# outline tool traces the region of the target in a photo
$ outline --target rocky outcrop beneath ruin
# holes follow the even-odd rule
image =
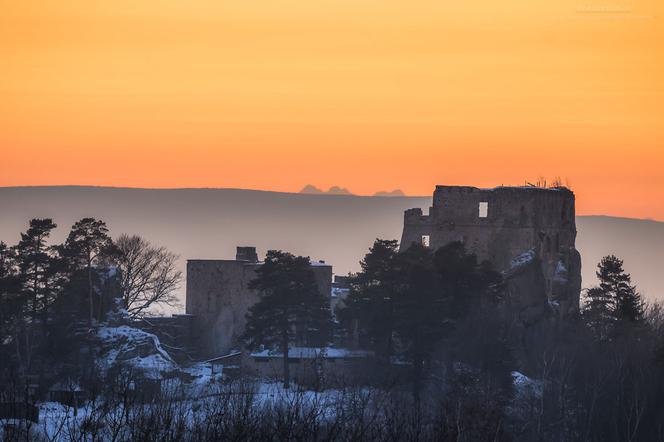
[[[512,260],[510,267],[502,272],[506,288],[506,302],[510,311],[514,312],[522,326],[527,327],[539,322],[551,312],[545,288],[545,281],[542,269],[541,261],[535,250],[530,249]]]
[[[560,305],[564,307],[563,316],[573,316],[579,314],[580,302],[580,296],[582,285],[582,276],[581,278],[582,264],[580,252],[575,248],[573,248],[569,251],[569,255],[567,284],[562,287],[564,291],[564,299],[565,303]]]
[[[556,315],[545,291],[545,280],[540,259],[534,250],[530,250],[517,257],[510,268],[502,272],[505,283],[505,307],[507,315],[511,318],[508,336],[511,350],[513,355],[521,367],[530,367],[537,359],[539,354],[538,349],[540,345],[551,331]]]
[[[551,281],[550,294],[547,294],[547,281],[543,270],[544,266],[538,250],[532,248],[513,259],[509,268],[502,272],[505,284],[505,306],[511,318],[509,333],[510,347],[515,358],[522,367],[536,367],[541,360],[541,350],[544,343],[550,342],[553,337],[558,334],[563,321],[578,314],[579,296],[581,285],[580,269],[581,261],[578,252],[574,249],[567,255],[561,254]]]

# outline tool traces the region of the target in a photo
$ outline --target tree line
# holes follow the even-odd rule
[[[387,367],[395,363],[402,363],[412,367],[413,392],[417,395],[421,388],[420,382],[432,354],[443,339],[451,337],[463,319],[471,315],[475,317],[500,300],[502,280],[499,273],[491,269],[489,263],[479,263],[475,256],[467,253],[461,243],[452,243],[435,251],[420,245],[414,245],[402,253],[398,253],[398,242],[391,240],[377,240],[361,262],[361,271],[351,277],[351,292],[337,312],[330,312],[328,296],[319,292],[308,258],[294,256],[283,251],[269,251],[251,286],[260,293],[260,300],[248,311],[245,338],[249,348],[273,348],[282,352],[284,360],[284,384],[288,387],[288,348],[292,345],[326,346],[334,343],[360,347],[373,351],[382,366]],[[501,346],[501,333],[486,333],[495,349]]]
[[[175,293],[183,277],[176,266],[177,256],[164,248],[154,246],[140,236],[122,234],[114,242],[104,221],[85,217],[73,224],[65,240],[58,244],[50,243],[51,235],[57,226],[52,219],[30,219],[28,229],[20,234],[20,241],[12,246],[0,241],[0,344],[5,355],[0,368],[4,379],[19,377],[23,379],[29,374],[42,371],[54,360],[64,359],[64,353],[77,351],[74,332],[83,328],[90,329],[105,318],[107,312],[116,306],[108,304],[119,295],[127,311],[127,319],[134,319],[147,314],[155,308],[166,305],[173,306],[178,302]]]
[[[536,324],[520,324],[518,312],[511,308],[502,274],[466,251],[462,243],[452,243],[435,250],[416,244],[400,253],[397,241],[377,240],[361,262],[361,271],[350,277],[350,293],[335,313],[323,306],[323,295],[317,292],[308,259],[283,252],[270,252],[252,287],[260,292],[260,301],[248,312],[246,339],[249,348],[271,348],[284,353],[284,385],[288,386],[288,347],[295,344],[356,346],[373,351],[372,380],[383,385],[409,385],[414,406],[435,401],[442,411],[455,419],[466,440],[664,440],[664,312],[658,304],[646,305],[619,258],[606,255],[597,266],[598,284],[585,291],[579,315],[561,319],[552,311]],[[523,397],[523,379],[530,383],[531,396]],[[514,408],[518,399],[522,407]]]
[[[331,312],[328,294],[320,293],[309,259],[281,251],[269,251],[250,287],[259,293],[259,301],[248,311],[245,341],[250,349],[265,348],[283,352],[285,387],[289,387],[288,356],[292,345],[319,347],[330,345],[356,346],[375,355],[369,361],[373,386],[410,395],[408,416],[418,420],[435,409],[434,421],[444,426],[445,433],[456,440],[664,440],[664,310],[658,305],[646,305],[619,257],[607,256],[597,265],[598,284],[585,292],[580,315],[562,320],[552,312],[536,324],[523,324],[511,306],[503,277],[487,262],[481,262],[458,241],[435,250],[416,244],[400,253],[397,241],[377,240],[361,262],[361,270],[350,278],[350,293],[335,312]],[[15,246],[0,243],[0,375],[3,383],[56,368],[71,374],[80,366],[85,332],[105,320],[114,283],[123,297],[129,319],[147,315],[157,305],[172,304],[181,276],[175,265],[176,255],[137,236],[122,235],[113,241],[105,222],[86,217],[73,225],[64,242],[52,245],[50,235],[57,226],[51,219],[32,219]],[[524,381],[531,392],[524,395]],[[88,349],[88,362],[95,350]]]

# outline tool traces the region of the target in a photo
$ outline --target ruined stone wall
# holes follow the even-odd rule
[[[568,188],[546,189],[531,187],[501,187],[489,189],[461,186],[437,186],[433,196],[433,205],[425,216],[420,209],[411,209],[405,212],[401,248],[405,249],[413,243],[422,241],[426,236],[430,246],[435,249],[454,241],[462,241],[468,250],[476,254],[480,260],[489,260],[497,270],[508,270],[515,258],[527,251],[534,250],[541,264],[545,286],[545,291],[550,300],[565,303],[564,308],[578,308],[578,294],[580,290],[580,257],[575,248],[576,229],[575,220],[574,194]]]
[[[229,351],[237,340],[240,331],[244,329],[245,315],[249,307],[257,301],[257,295],[246,286],[254,278],[257,264],[231,260],[187,260],[186,313],[196,316],[195,326],[196,332],[200,339],[204,354],[211,356],[221,355]]]
[[[258,293],[249,289],[249,283],[256,278],[256,271],[262,263],[247,262],[232,260],[188,260],[187,266],[186,313],[196,316],[194,325],[203,353],[208,356],[213,357],[225,354],[231,350],[241,348],[240,338],[245,329],[246,321],[245,317],[250,307],[258,301]],[[332,266],[317,263],[312,266],[320,291],[329,298],[331,290]]]

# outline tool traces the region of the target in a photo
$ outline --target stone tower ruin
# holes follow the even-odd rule
[[[543,298],[563,316],[578,311],[581,286],[581,258],[575,247],[576,230],[574,193],[567,188],[511,187],[500,187],[489,189],[464,186],[450,186],[438,185],[433,193],[433,204],[426,216],[420,208],[405,210],[401,248],[405,249],[413,243],[421,243],[434,249],[455,241],[460,241],[465,244],[467,250],[477,255],[480,261],[489,260],[494,268],[503,272],[512,295],[527,304]]]
[[[247,312],[259,299],[259,294],[254,290],[250,289],[249,285],[257,276],[256,272],[263,264],[258,258],[255,247],[237,247],[236,260],[194,259],[187,261],[186,307],[186,313],[195,317],[193,326],[194,332],[198,339],[198,345],[203,356],[210,357],[226,354],[235,349],[241,349],[243,345],[240,339],[245,329]],[[321,262],[312,262],[312,270],[321,294],[329,298],[331,294],[332,276],[332,266]]]

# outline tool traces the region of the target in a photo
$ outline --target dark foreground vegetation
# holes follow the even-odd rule
[[[40,422],[6,435],[8,440],[130,440],[153,441],[246,440],[254,441],[287,440],[489,440],[503,440],[512,423],[500,420],[492,410],[482,406],[483,399],[470,391],[463,403],[455,404],[435,400],[415,406],[409,395],[387,389],[347,388],[324,393],[281,390],[277,388],[260,390],[249,384],[230,384],[214,391],[208,391],[209,396],[196,399],[184,399],[177,391],[163,395],[159,400],[146,404],[135,401],[122,395],[114,396],[108,395],[102,400],[91,400],[75,412],[73,408],[51,404],[44,412],[45,418]]]
[[[11,247],[0,240],[0,344],[3,355],[0,361],[0,380],[5,384],[34,377],[42,378],[47,374],[83,376],[81,366],[90,369],[79,357],[79,350],[83,343],[80,337],[107,318],[109,312],[116,308],[114,294],[120,293],[122,308],[131,319],[143,316],[153,307],[178,304],[174,294],[183,277],[175,267],[176,256],[163,248],[153,246],[141,237],[121,235],[114,243],[104,222],[93,218],[84,218],[73,225],[66,240],[61,244],[49,244],[50,233],[58,226],[50,219],[33,219],[17,244]]]
[[[557,314],[555,303],[545,303],[537,316],[525,317],[523,309],[511,300],[501,273],[480,262],[458,242],[435,250],[416,245],[399,254],[396,241],[377,240],[362,262],[362,271],[351,277],[349,295],[334,313],[315,290],[308,259],[277,251],[270,252],[253,286],[262,299],[249,311],[246,338],[248,347],[282,349],[286,363],[291,345],[359,347],[371,353],[365,364],[366,376],[333,385],[320,384],[315,392],[291,383],[285,363],[283,385],[246,377],[198,382],[175,377],[163,381],[159,393],[137,395],[131,371],[97,371],[97,351],[85,334],[104,322],[112,310],[105,302],[105,274],[115,269],[129,317],[139,317],[159,302],[172,303],[169,295],[181,276],[169,265],[173,255],[130,236],[113,243],[102,221],[86,218],[74,226],[65,244],[49,245],[46,240],[54,225],[51,220],[33,220],[15,248],[0,244],[0,393],[3,401],[40,407],[40,422],[2,420],[6,440],[163,440],[438,440],[609,441],[664,440],[664,311],[657,305],[645,305],[618,257],[607,256],[598,264],[598,285],[587,291],[580,313],[564,318]],[[80,401],[73,390],[63,405],[45,401],[44,384],[65,377],[73,379],[89,393]]]

